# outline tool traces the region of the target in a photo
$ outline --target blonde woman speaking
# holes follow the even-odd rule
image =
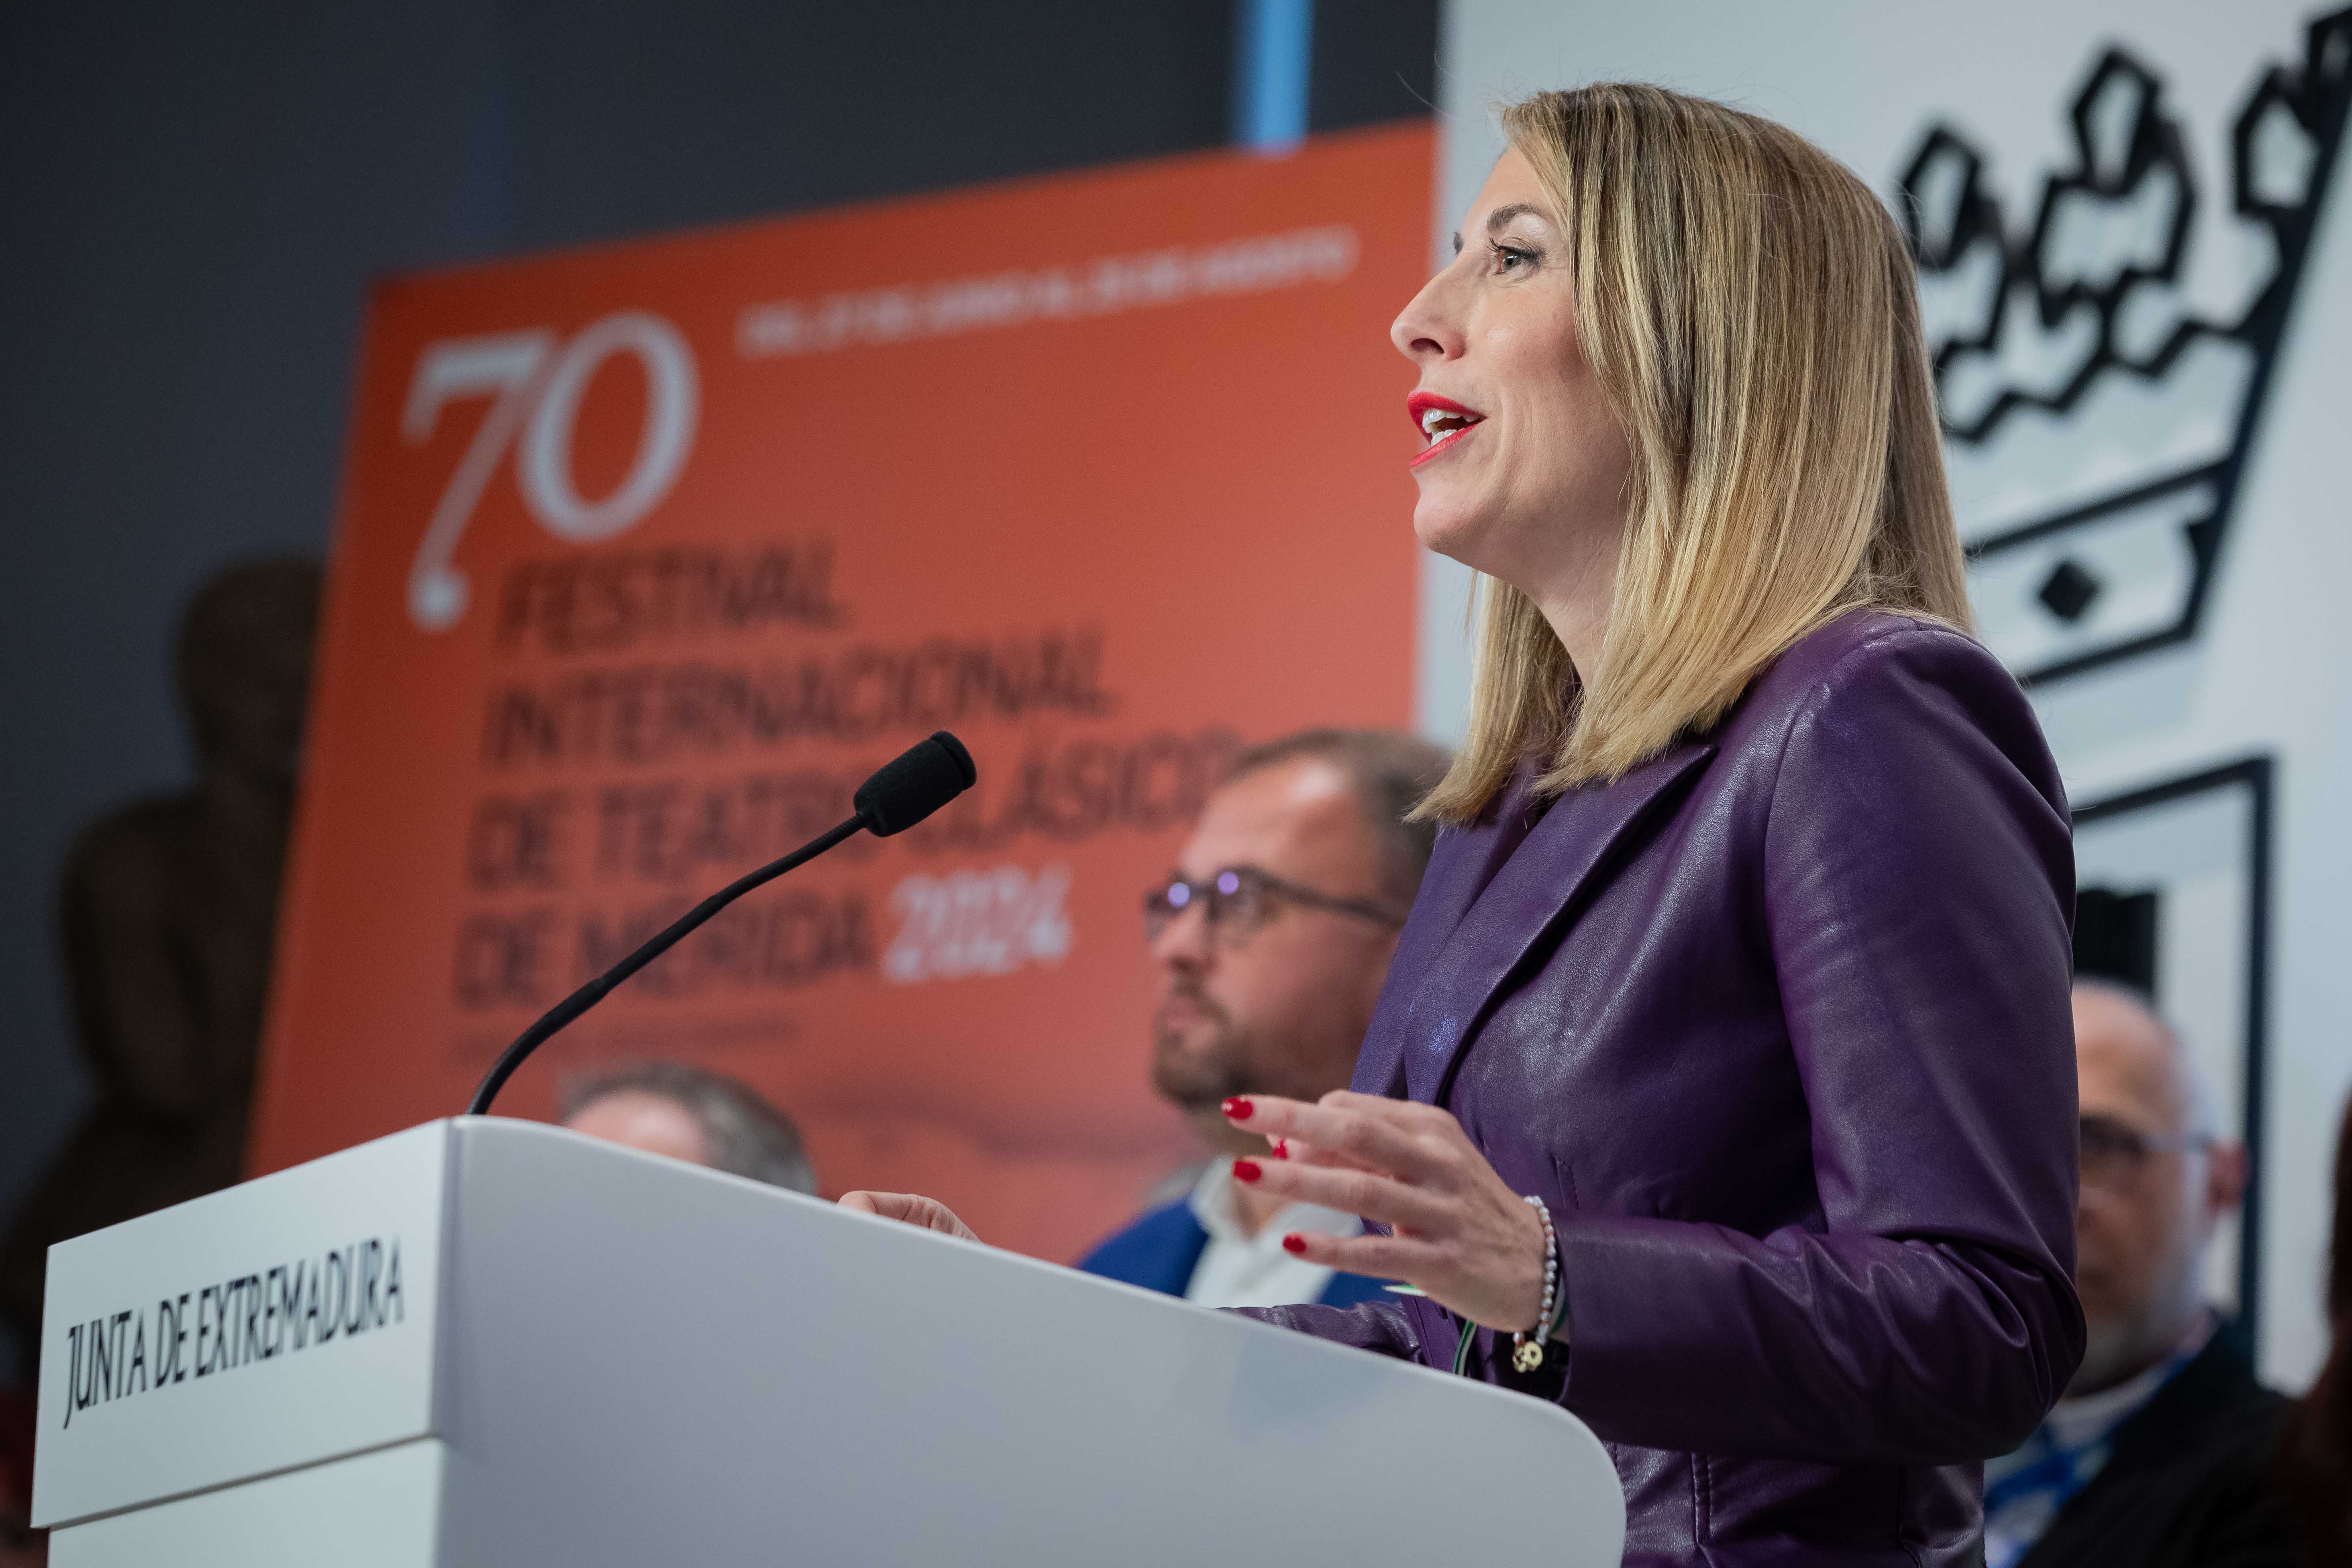
[[[1611,1446],[1627,1493],[1629,1563],[1969,1563],[1979,1556],[1980,1461],[2021,1441],[2065,1384],[2084,1345],[2071,1272],[2077,1117],[2068,1005],[2073,853],[2058,774],[2019,688],[1971,637],[1907,253],[1890,216],[1854,175],[1790,132],[1717,104],[1644,86],[1604,85],[1532,98],[1506,112],[1509,146],[1465,218],[1454,258],[1402,311],[1391,336],[1418,371],[1418,538],[1482,574],[1484,637],[1467,742],[1423,810],[1444,826],[1347,1093],[1229,1102],[1228,1116],[1270,1143],[1234,1173],[1272,1194],[1366,1215],[1367,1235],[1286,1238],[1303,1258],[1414,1288],[1393,1304],[1267,1309],[1275,1322],[1562,1402]],[[850,1205],[960,1232],[955,1216],[925,1198],[854,1193]],[[1402,1452],[1379,1493],[1412,1487],[1415,1456]]]

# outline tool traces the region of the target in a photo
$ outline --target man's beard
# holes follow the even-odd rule
[[[1171,999],[1181,997],[1207,1020],[1212,1029],[1206,1043],[1195,1045],[1185,1032],[1155,1024],[1151,1077],[1154,1089],[1162,1097],[1188,1112],[1205,1112],[1234,1096],[1269,1090],[1251,1069],[1256,1053],[1247,1034],[1235,1026],[1230,1013],[1193,985],[1180,983],[1171,989]]]
[[[2097,1287],[2095,1272],[2087,1270],[2084,1283],[2086,1298],[2085,1353],[2066,1391],[2070,1397],[2095,1393],[2117,1384],[2170,1354],[2200,1311],[2196,1253],[2190,1252],[2151,1290],[2147,1300],[2114,1312],[2099,1310],[2113,1292]]]
[[[2131,1318],[2086,1322],[2085,1355],[2065,1391],[2072,1397],[2110,1388],[2141,1371],[2164,1347],[2149,1334],[2147,1325]]]

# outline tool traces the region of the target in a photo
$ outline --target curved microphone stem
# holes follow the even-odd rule
[[[601,1001],[611,991],[734,900],[833,847],[870,825],[866,812],[862,811],[797,850],[743,877],[703,901],[542,1016],[506,1048],[478,1086],[465,1114],[484,1116],[509,1076],[539,1046]]]

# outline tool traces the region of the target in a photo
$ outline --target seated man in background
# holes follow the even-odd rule
[[[1402,819],[1446,765],[1442,750],[1402,734],[1322,729],[1247,751],[1205,803],[1173,876],[1146,896],[1146,928],[1160,978],[1150,1072],[1156,1090],[1185,1112],[1213,1155],[1265,1157],[1265,1141],[1234,1132],[1220,1109],[1229,1097],[1265,1093],[1310,1100],[1348,1086],[1398,934],[1431,855],[1435,825]],[[1352,1237],[1362,1228],[1357,1215],[1265,1199],[1246,1184],[1250,1162],[1213,1157],[1188,1196],[1147,1213],[1089,1253],[1080,1268],[1215,1307],[1356,1303],[1378,1297],[1380,1283],[1303,1262],[1282,1249],[1282,1236],[1305,1229]]]
[[[1985,1468],[1987,1568],[2056,1568],[2062,1564],[2269,1564],[2300,1561],[2289,1510],[2270,1472],[2286,1401],[2258,1383],[2231,1329],[2203,1300],[2206,1252],[2221,1218],[2236,1209],[2246,1184],[2246,1151],[2217,1135],[2209,1096],[2176,1034],[2135,991],[2086,979],[2073,993],[2080,1086],[2082,1185],[2077,1225],[2077,1278],[2088,1331],[2086,1355],[2063,1398],[2023,1447]]]
[[[654,1062],[611,1070],[567,1085],[561,1121],[565,1127],[597,1138],[749,1178],[803,1194],[816,1194],[819,1186],[799,1131],[788,1118],[742,1082],[681,1063]]]

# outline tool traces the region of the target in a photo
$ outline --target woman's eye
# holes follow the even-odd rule
[[[1527,249],[1498,243],[1489,242],[1495,269],[1499,272],[1507,273],[1531,267],[1538,259],[1537,253]]]

